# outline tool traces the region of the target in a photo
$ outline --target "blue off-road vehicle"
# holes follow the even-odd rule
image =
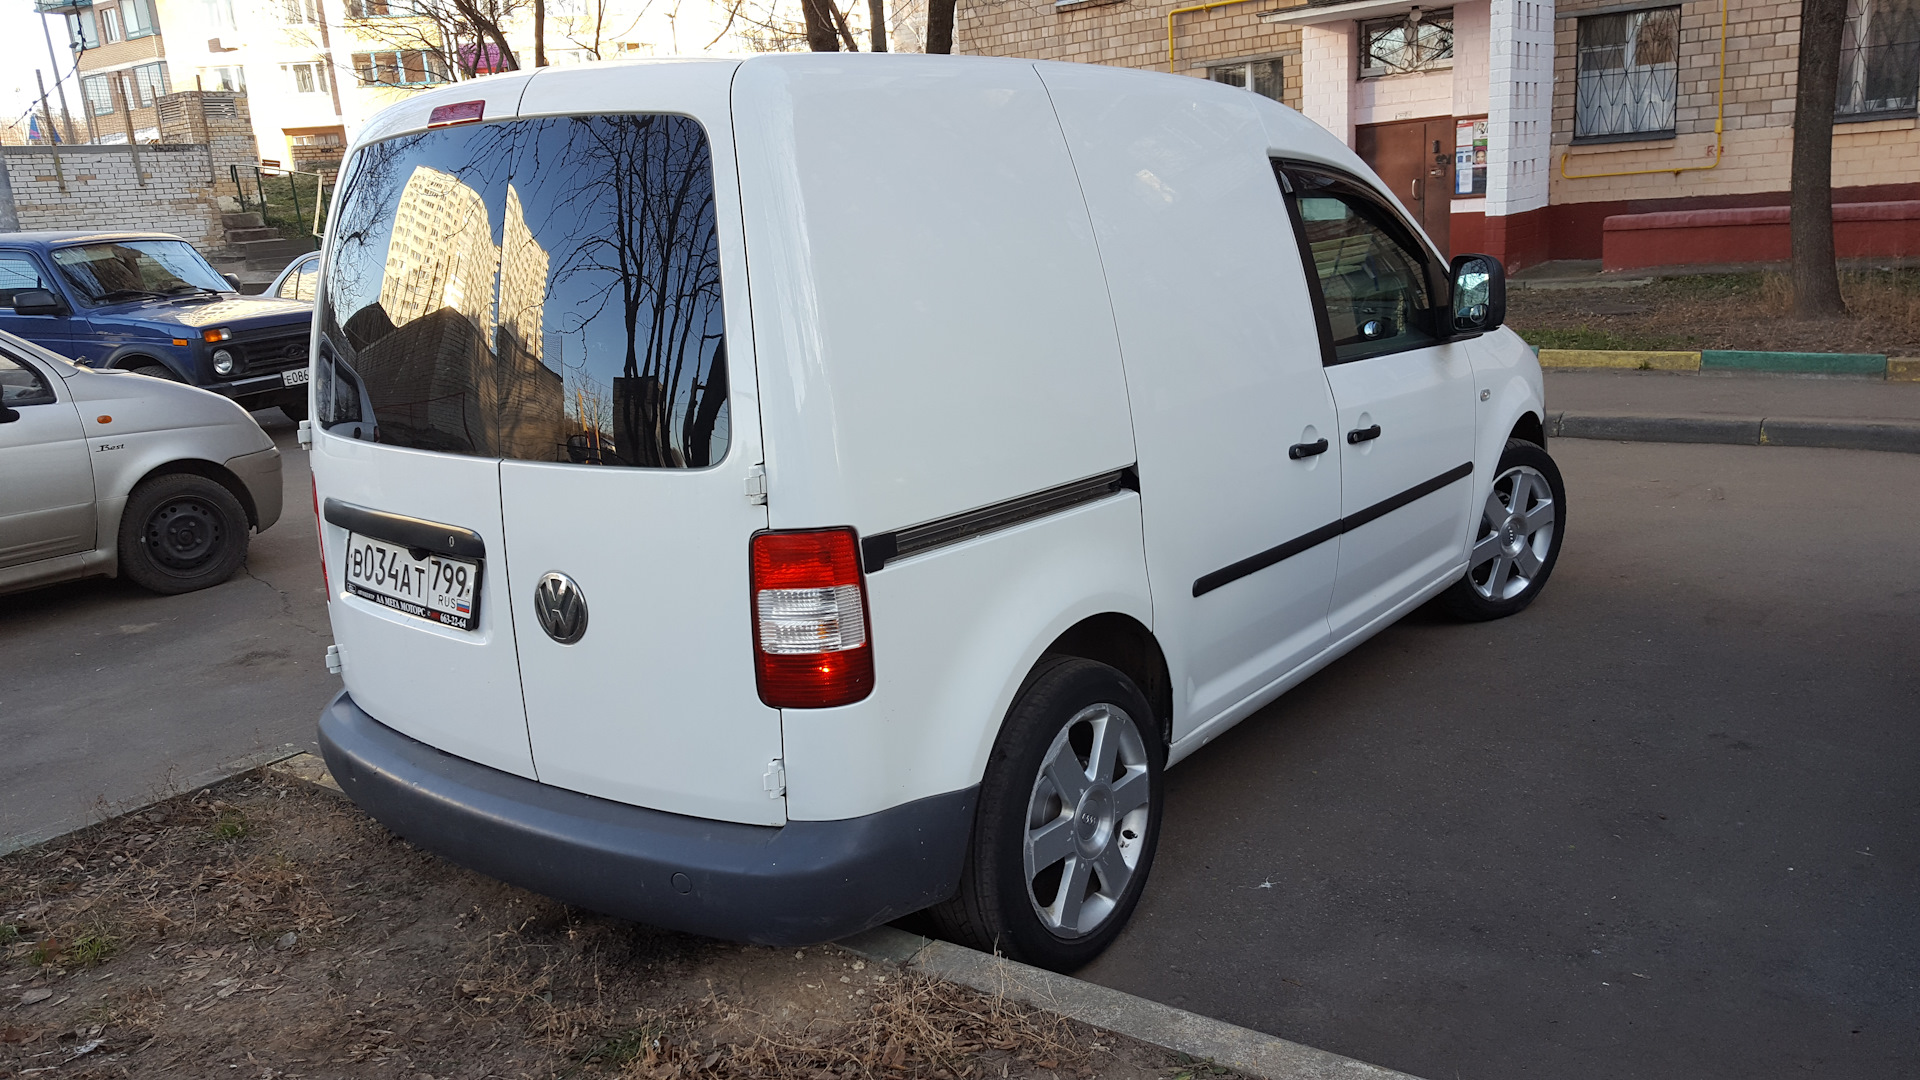
[[[313,304],[301,300],[244,296],[185,240],[163,233],[129,232],[0,232],[0,327],[89,367],[124,369],[194,385],[232,398],[249,410],[278,406],[294,419],[306,418],[309,338]]]

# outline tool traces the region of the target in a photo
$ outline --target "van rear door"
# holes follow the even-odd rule
[[[760,453],[726,82],[705,65],[618,69],[604,84],[609,102],[645,102],[650,111],[526,121],[538,172],[516,173],[515,186],[530,227],[528,256],[503,259],[503,297],[525,261],[547,260],[544,308],[502,306],[502,321],[519,340],[545,340],[544,363],[562,374],[567,426],[560,456],[529,445],[510,448],[500,470],[512,602],[533,752],[543,782],[627,803],[699,817],[759,824],[783,824],[780,715],[756,694],[747,574],[750,537],[767,526],[766,509],[743,486]],[[537,77],[522,104],[522,116],[582,109],[602,88],[574,76],[546,95]]]

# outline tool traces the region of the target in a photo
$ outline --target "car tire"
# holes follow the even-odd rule
[[[170,369],[160,364],[145,364],[129,368],[133,373],[174,382],[179,382],[183,381]]]
[[[1097,957],[1121,931],[1137,903],[1151,869],[1162,814],[1165,747],[1148,701],[1132,681],[1111,666],[1079,658],[1054,658],[1036,669],[1021,689],[992,751],[980,789],[976,818],[958,894],[928,912],[937,931],[951,941],[1056,971],[1071,972]],[[1106,756],[1107,768],[1099,769],[1094,754]]]
[[[151,592],[168,595],[203,589],[226,581],[242,565],[248,552],[250,523],[240,501],[222,484],[199,474],[173,473],[143,480],[129,496],[119,529],[119,572]]]
[[[1530,605],[1543,589],[1557,561],[1564,535],[1566,498],[1563,481],[1556,464],[1543,448],[1525,440],[1509,439],[1500,459],[1491,492],[1481,508],[1466,573],[1440,597],[1441,608],[1462,621],[1484,621],[1512,616]]]

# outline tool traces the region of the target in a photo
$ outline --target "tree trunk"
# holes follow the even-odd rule
[[[952,53],[956,0],[929,0],[927,17],[926,54],[948,54]]]
[[[535,68],[548,66],[544,42],[545,38],[546,5],[544,0],[533,0],[533,30],[534,62]]]
[[[826,0],[833,16],[840,36],[846,47],[846,51],[857,52],[858,46],[843,12],[837,7],[837,0]]]
[[[887,32],[884,0],[868,0],[870,22],[871,52],[882,53],[888,51]]]
[[[802,0],[801,5],[808,44],[811,51],[824,52],[840,51],[838,32],[833,13],[827,9],[833,0]]]
[[[1802,0],[1791,175],[1790,218],[1794,315],[1801,317],[1833,316],[1845,313],[1837,276],[1831,208],[1832,142],[1840,47],[1847,0]]]

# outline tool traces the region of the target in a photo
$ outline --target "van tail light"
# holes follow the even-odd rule
[[[763,533],[752,538],[750,557],[756,675],[759,696],[766,705],[779,708],[823,708],[850,704],[868,697],[875,682],[865,594],[854,531],[848,528],[815,531]]]
[[[331,598],[330,579],[327,570],[326,558],[324,546],[324,521],[321,516],[317,492],[317,478],[309,476],[312,483],[312,496],[318,536],[318,549],[323,579],[324,596]]]

